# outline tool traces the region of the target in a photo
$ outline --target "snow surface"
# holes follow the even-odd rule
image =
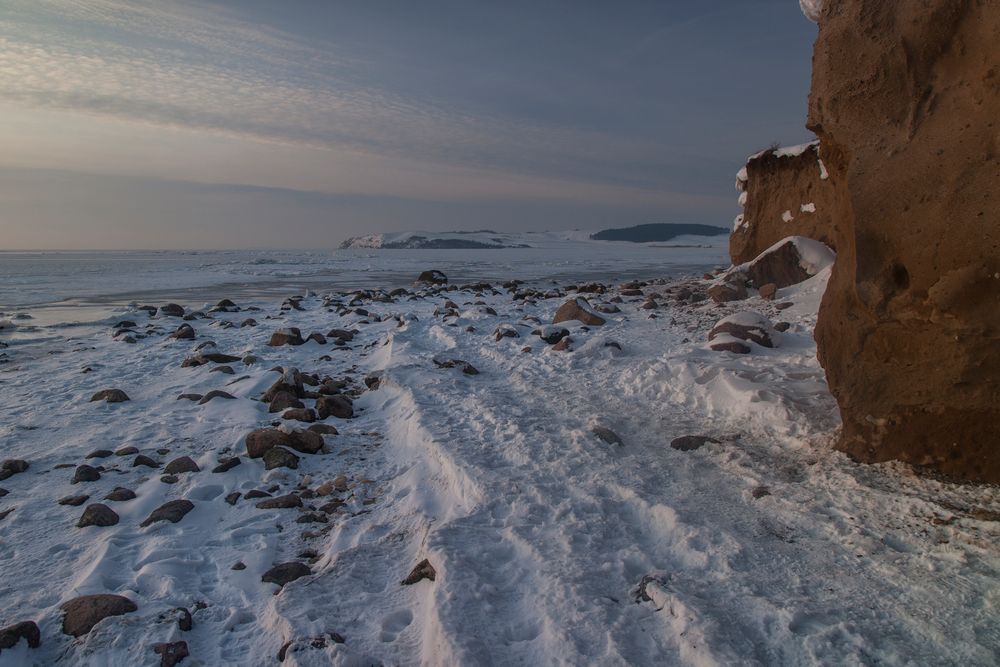
[[[839,418],[815,355],[812,328],[830,269],[827,263],[812,279],[777,292],[787,311],[757,298],[731,304],[674,304],[662,283],[644,288],[663,304],[652,320],[639,297],[625,297],[603,327],[570,326],[573,352],[554,352],[529,332],[574,293],[560,289],[533,303],[514,302],[505,290],[428,292],[415,301],[363,302],[378,318],[328,312],[320,295],[302,298],[303,311],[279,311],[280,297],[241,301],[263,312],[218,313],[194,323],[195,341],[167,340],[179,321],[127,310],[92,327],[47,330],[30,338],[7,338],[10,363],[0,365],[0,434],[5,456],[30,459],[31,469],[4,481],[0,511],[15,510],[0,522],[1,624],[34,618],[42,628],[42,647],[3,649],[0,665],[152,665],[155,642],[185,640],[192,665],[270,665],[284,642],[294,640],[285,665],[876,664],[990,665],[1000,650],[996,605],[1000,597],[999,501],[995,487],[959,486],[916,477],[901,465],[860,466],[830,448]],[[278,377],[274,365],[358,380],[371,370],[383,373],[380,387],[357,398],[355,420],[328,419],[341,433],[326,438],[327,453],[303,456],[299,470],[269,470],[245,456],[244,435],[277,419],[256,398]],[[223,502],[227,493],[275,486],[275,495],[319,485],[345,475],[344,507],[325,524],[296,524],[297,510],[258,510],[251,501]],[[720,317],[749,308],[791,324],[778,349],[757,348],[748,356],[705,351],[707,331]],[[189,454],[202,469],[171,485],[122,456],[88,461],[106,466],[100,481],[71,485],[73,469],[90,450],[133,445],[160,462]],[[138,612],[106,620],[77,641],[60,634],[60,603],[78,594],[123,593],[138,603]],[[111,504],[122,520],[111,528],[74,528],[82,509],[55,504],[64,495],[88,492],[96,501],[117,485],[134,489],[138,498]],[[358,328],[349,346],[266,347],[271,331],[293,326],[307,332]],[[209,338],[224,352],[260,358],[228,375],[179,363]],[[312,574],[282,588],[260,581],[273,562],[304,561],[313,549]],[[180,522],[138,526],[164,500],[188,498],[196,508]],[[124,316],[152,334],[131,345],[113,340],[108,329]],[[704,433],[719,441],[685,453],[668,447],[673,437]],[[121,387],[133,400],[119,404],[89,403],[90,394],[104,387]],[[175,396],[223,388],[238,398],[198,405]],[[428,557],[437,580],[400,586],[411,567]],[[436,354],[466,360],[481,372],[474,376],[434,366]],[[222,475],[208,472],[222,454],[241,454],[243,464]],[[193,610],[194,628],[182,633],[170,612],[180,606]],[[593,423],[614,430],[626,444],[610,446],[591,434]],[[333,630],[346,642],[313,647],[308,639]],[[447,298],[462,306],[459,318],[435,316]],[[506,323],[521,335],[496,341],[491,332]],[[706,282],[693,278],[674,284],[703,292]],[[224,328],[252,315],[262,326]]]

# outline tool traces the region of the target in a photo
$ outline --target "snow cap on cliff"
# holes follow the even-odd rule
[[[800,7],[805,16],[811,21],[815,23],[819,21],[820,16],[824,0],[799,0]]]

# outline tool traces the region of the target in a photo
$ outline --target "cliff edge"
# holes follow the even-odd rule
[[[832,186],[831,213],[838,225],[837,260],[822,304],[816,332],[819,356],[844,419],[840,448],[859,460],[871,462],[898,459],[961,479],[1000,482],[1000,85],[1000,55],[995,40],[1000,31],[1000,3],[983,0],[844,0],[823,3],[813,61],[813,74],[807,126],[819,137],[822,157]]]

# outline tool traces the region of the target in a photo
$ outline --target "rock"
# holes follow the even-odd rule
[[[576,298],[568,301],[561,305],[556,312],[552,323],[557,324],[564,321],[578,321],[586,325],[595,326],[606,324],[606,320],[595,313],[586,299],[582,298]]]
[[[171,461],[165,466],[164,471],[165,474],[176,474],[194,472],[199,472],[200,470],[199,466],[188,456],[182,456]]]
[[[746,299],[748,296],[748,292],[743,280],[737,280],[718,282],[707,289],[708,295],[715,303],[723,303]]]
[[[91,497],[88,495],[76,495],[74,496],[68,496],[61,498],[58,502],[59,505],[70,506],[77,506],[81,505]]]
[[[855,0],[823,13],[813,55],[813,80],[807,125],[821,138],[823,159],[837,195],[833,215],[842,225],[837,260],[825,292],[815,332],[819,358],[843,419],[837,447],[861,462],[897,459],[954,479],[1000,483],[1000,451],[996,430],[1000,419],[1000,233],[996,118],[1000,116],[995,35],[1000,28],[1000,3],[933,0],[918,3]]]
[[[116,487],[104,497],[105,500],[121,502],[131,500],[137,497],[136,493],[129,489],[122,487]]]
[[[277,445],[286,444],[288,437],[286,433],[274,428],[262,428],[254,431],[246,436],[246,445],[248,456],[252,458],[260,458],[269,450]]]
[[[443,285],[448,283],[448,278],[443,272],[435,270],[431,270],[427,271],[423,271],[418,277],[415,282],[419,284],[420,283],[435,285]]]
[[[77,467],[75,471],[74,476],[71,482],[73,484],[84,482],[90,482],[99,480],[101,477],[100,472],[94,467],[85,464]]]
[[[317,433],[321,435],[338,435],[339,433],[337,429],[334,426],[326,424],[315,424],[311,426],[306,430]]]
[[[241,464],[241,460],[238,456],[236,457],[220,459],[219,464],[212,469],[211,473],[225,473]]]
[[[460,368],[464,374],[471,375],[475,375],[479,374],[479,371],[469,363],[459,359],[447,359],[443,360],[435,359],[433,361],[438,368]]]
[[[194,509],[194,504],[188,500],[184,499],[180,499],[167,502],[156,509],[139,526],[146,527],[154,523],[162,521],[169,521],[173,523],[177,523],[189,512]]]
[[[259,509],[284,509],[302,507],[303,505],[301,498],[294,494],[287,494],[285,495],[260,501],[255,505]]]
[[[223,312],[238,311],[239,309],[237,305],[234,302],[227,298],[224,298],[218,302],[214,308],[219,311]]]
[[[262,498],[269,498],[273,495],[263,490],[255,489],[246,493],[245,498],[249,500],[253,499]]]
[[[296,518],[295,523],[301,524],[312,523],[328,523],[329,520],[326,514],[319,512],[308,512],[302,514]]]
[[[13,648],[21,639],[25,640],[29,648],[38,648],[41,644],[41,634],[37,624],[33,621],[23,621],[5,627],[0,630],[0,650],[5,649]]]
[[[97,526],[102,527],[112,526],[119,523],[119,516],[112,509],[105,505],[97,503],[87,506],[77,524],[77,527]]]
[[[759,499],[763,497],[771,495],[770,489],[766,486],[757,486],[752,489],[751,494],[754,499]]]
[[[138,453],[139,449],[134,446],[126,446],[119,449],[115,451],[115,456],[127,456]]]
[[[350,398],[342,395],[333,395],[331,396],[321,396],[316,402],[316,410],[320,419],[325,419],[331,416],[343,419],[348,419],[354,417],[353,404]]]
[[[99,449],[93,451],[85,456],[85,459],[100,458],[105,458],[113,455],[113,452],[111,450],[103,449]]]
[[[240,323],[240,328],[253,327],[258,326],[258,322],[253,318],[248,318]]]
[[[313,332],[306,338],[306,342],[311,341],[315,342],[320,345],[325,345],[327,342],[326,338],[319,332]]]
[[[131,400],[126,393],[119,389],[104,389],[96,393],[91,397],[90,402],[103,401],[109,403],[118,403]]]
[[[775,283],[768,283],[761,286],[758,291],[760,297],[766,300],[774,300],[777,291],[777,287]]]
[[[553,346],[571,333],[566,328],[549,325],[542,328],[539,332],[539,337],[545,342]]]
[[[728,334],[720,334],[708,344],[710,350],[720,352],[730,352],[738,354],[750,354],[751,348],[747,343]]]
[[[236,397],[222,390],[211,390],[202,397],[200,396],[196,399],[199,405],[203,405],[217,398],[228,400],[235,400]],[[194,396],[199,396],[195,394]]]
[[[312,575],[311,569],[303,563],[293,561],[276,565],[263,574],[261,581],[267,583],[274,583],[281,587],[304,576]]]
[[[153,646],[154,653],[160,656],[160,667],[173,667],[189,656],[188,644],[184,641],[177,641],[166,643],[158,643]]]
[[[290,408],[303,408],[306,406],[294,395],[286,391],[278,391],[271,400],[269,406],[269,413],[281,412]]]
[[[226,503],[234,506],[241,496],[241,492],[232,492],[223,497]]]
[[[221,373],[229,375],[234,375],[235,373],[234,369],[230,366],[226,365],[221,365],[223,366],[218,366],[209,370],[209,373]]]
[[[266,470],[270,470],[282,467],[292,469],[298,469],[299,457],[283,447],[278,446],[270,449],[264,453],[263,458]]]
[[[713,341],[722,334],[727,334],[731,337],[744,341],[751,341],[765,347],[775,347],[774,330],[770,320],[758,312],[752,311],[743,311],[731,315],[719,321],[712,329],[709,334],[709,341]]]
[[[288,434],[285,444],[298,452],[309,454],[315,454],[321,451],[324,444],[322,436],[314,431],[294,431]]]
[[[693,451],[699,449],[707,443],[714,443],[718,445],[719,441],[708,436],[702,435],[687,435],[673,439],[670,444],[671,448],[681,451]]]
[[[174,317],[183,317],[185,312],[183,307],[177,304],[171,303],[159,308],[159,313],[162,315]]]
[[[134,612],[138,609],[135,603],[123,596],[110,594],[83,595],[63,603],[59,608],[65,612],[62,625],[62,633],[75,637],[79,637],[90,632],[95,625],[106,618]]]
[[[169,338],[180,340],[193,340],[195,337],[195,331],[192,326],[186,323],[183,323],[173,332],[169,336]]]
[[[231,570],[238,571],[245,570],[247,566],[241,561],[236,562],[231,568]]]
[[[778,289],[799,283],[806,280],[833,263],[836,254],[822,243],[802,237],[789,237],[779,242],[764,251],[742,269],[754,285],[762,286],[772,283]]]
[[[169,474],[165,474],[160,477],[161,483],[168,484],[176,484],[180,479],[175,475]]]
[[[569,337],[564,337],[550,348],[554,351],[567,352],[571,350],[572,339]]]
[[[592,433],[605,443],[623,446],[624,442],[618,434],[606,427],[598,425],[595,425],[590,428]]]
[[[504,338],[519,338],[520,334],[515,328],[510,325],[501,325],[495,330],[494,335],[496,341],[500,341]]]
[[[774,330],[780,332],[784,332],[788,331],[791,325],[789,322],[781,321],[783,322],[778,322],[774,324]]]
[[[314,410],[310,408],[294,408],[285,411],[280,417],[285,420],[299,421],[309,423],[315,422],[317,417]]]
[[[353,340],[355,333],[349,330],[337,329],[332,329],[325,335],[329,338],[331,338],[346,342]]]
[[[363,380],[365,385],[368,389],[373,391],[378,390],[381,384],[383,376],[383,371],[375,371],[368,374]]]
[[[268,344],[269,346],[274,347],[288,345],[298,346],[305,343],[301,335],[301,331],[297,328],[292,327],[278,330],[273,333]]]
[[[29,468],[29,464],[27,461],[18,459],[5,459],[0,465],[0,481],[5,480],[16,474],[22,473]]]
[[[343,474],[338,474],[332,482],[333,487],[338,491],[343,492],[348,490],[348,478]]]
[[[240,357],[216,352],[209,352],[205,353],[199,353],[197,356],[201,361],[219,364],[226,364],[236,362],[241,360]]]
[[[403,585],[412,585],[424,579],[432,581],[436,580],[436,571],[427,558],[417,564],[406,578],[400,582]]]
[[[145,455],[140,454],[135,458],[133,462],[132,467],[136,467],[143,466],[151,468],[159,468],[159,463],[149,457]]]

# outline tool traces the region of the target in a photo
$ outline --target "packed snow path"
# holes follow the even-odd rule
[[[185,343],[152,336],[127,346],[101,333],[63,345],[76,350],[72,367],[45,358],[58,341],[13,348],[21,371],[5,373],[1,417],[9,455],[31,460],[32,469],[3,482],[15,511],[0,524],[0,566],[12,575],[0,592],[8,602],[3,624],[33,617],[42,627],[43,647],[3,650],[0,664],[140,664],[151,661],[153,643],[183,639],[190,645],[189,664],[273,664],[286,642],[285,664],[987,664],[998,654],[998,503],[994,488],[944,485],[895,467],[854,465],[828,447],[837,420],[810,337],[823,276],[782,295],[798,304],[784,312],[761,300],[721,308],[703,304],[640,309],[642,298],[626,300],[604,326],[584,328],[570,322],[571,352],[556,351],[532,334],[532,315],[547,324],[563,297],[522,305],[505,293],[444,292],[416,301],[364,304],[372,313],[416,315],[403,321],[330,313],[316,296],[253,329],[216,328],[194,321],[200,338]],[[273,365],[356,379],[381,370],[380,386],[356,399],[354,420],[333,420],[341,434],[325,438],[330,453],[303,457],[299,470],[269,470],[245,456],[245,433],[278,418],[256,399],[274,379]],[[122,465],[89,488],[68,484],[73,469],[55,469],[105,444],[191,455],[203,469],[169,485]],[[793,324],[777,348],[743,356],[704,350],[705,333],[719,318],[747,305]],[[223,502],[227,493],[270,487],[274,496],[319,485],[343,473],[348,481],[344,510],[327,524],[295,523],[295,510],[256,510],[253,501]],[[58,602],[93,592],[119,592],[137,601],[139,612],[107,620],[79,641],[60,635]],[[88,491],[96,498],[128,480],[139,498],[115,505],[122,523],[108,528],[73,528],[79,509],[54,504],[66,494]],[[257,354],[261,361],[236,371],[241,381],[201,368],[179,369],[179,361],[209,334],[222,351]],[[317,330],[359,328],[350,350],[317,345],[267,348],[267,336],[282,325]],[[180,523],[138,528],[138,522],[166,499],[191,498],[196,509]],[[280,589],[259,579],[274,562],[309,561],[312,573]],[[90,392],[107,384],[124,388],[134,400],[119,405],[87,404]],[[173,399],[182,392],[224,388],[238,397],[199,405]],[[436,580],[401,586],[411,568],[426,557],[436,570]],[[244,459],[228,474],[208,473],[226,446]],[[701,434],[715,439],[694,451],[672,449],[673,438]],[[170,611],[179,606],[193,609],[194,628],[181,633]],[[433,362],[458,358],[479,369],[475,376]],[[458,317],[434,315],[447,298],[461,305]],[[622,445],[598,438],[594,425],[620,435]],[[493,338],[501,324],[512,325],[520,337]],[[101,363],[93,374],[80,375],[80,365]],[[245,313],[214,316],[238,323]],[[644,288],[663,295],[663,284]]]

